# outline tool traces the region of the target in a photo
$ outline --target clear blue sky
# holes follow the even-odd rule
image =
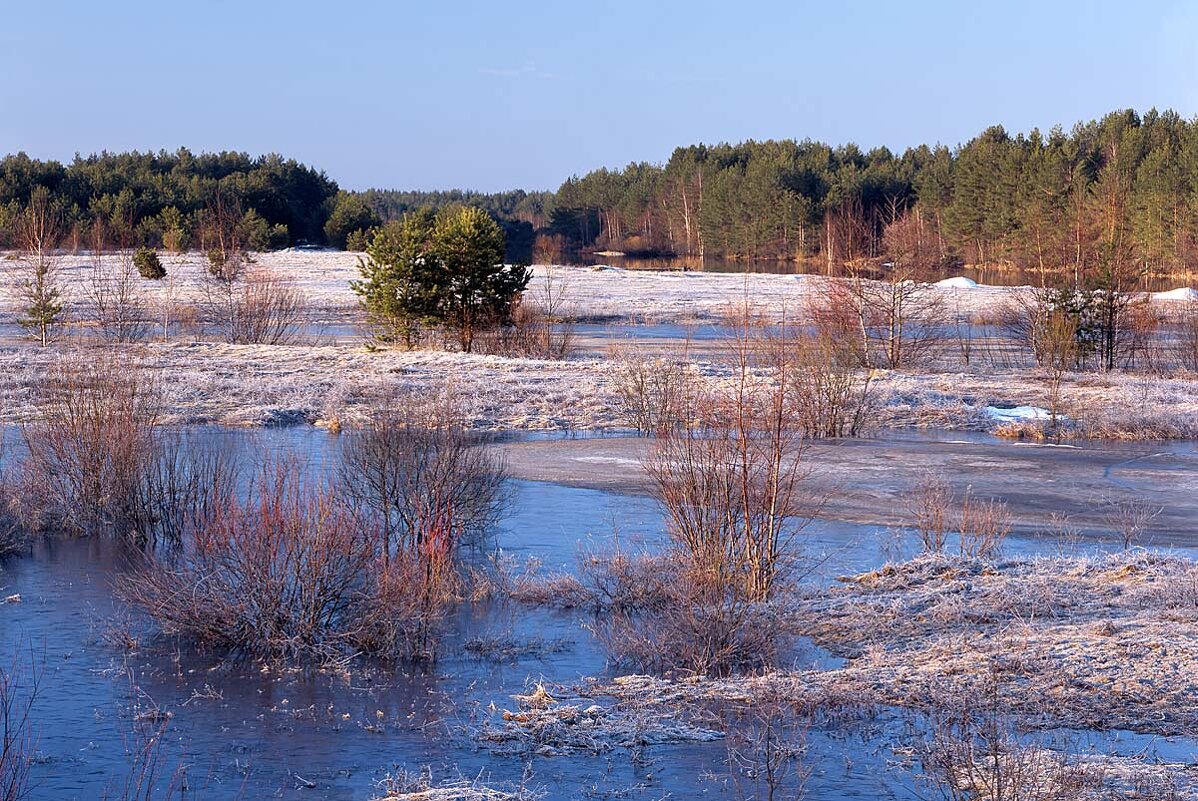
[[[800,0],[555,2],[312,0],[203,0],[189,4],[142,0],[37,0],[6,4],[0,15],[0,151],[67,160],[77,151],[189,148],[279,152],[323,168],[345,188],[554,188],[571,173],[638,160],[664,162],[676,145],[757,138],[807,138],[900,148],[921,142],[955,144],[996,122],[1016,131],[1091,118],[1117,108],[1173,108],[1189,118],[1198,106],[1198,13],[1182,2],[804,2]]]

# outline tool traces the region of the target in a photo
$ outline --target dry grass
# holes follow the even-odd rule
[[[524,787],[501,789],[484,785],[481,780],[462,777],[444,782],[435,783],[429,770],[418,773],[401,772],[387,777],[380,783],[381,795],[375,797],[372,801],[534,801],[544,797],[544,792]]]
[[[591,699],[575,695],[564,695],[566,688],[549,689],[537,683],[527,695],[515,695],[516,708],[501,710],[484,720],[476,736],[495,753],[547,756],[565,754],[600,754],[619,748],[632,749],[667,743],[708,742],[721,739],[723,733],[679,719],[675,711],[662,706],[647,708],[634,703],[596,703]]]
[[[1189,561],[1133,551],[1089,560],[1059,558],[997,563],[931,555],[845,579],[835,590],[814,592],[794,605],[793,626],[847,661],[842,667],[826,670],[781,671],[722,678],[696,676],[673,680],[640,675],[592,685],[583,692],[590,697],[610,696],[643,712],[665,713],[712,703],[755,704],[781,697],[820,716],[867,715],[871,709],[894,707],[933,712],[957,707],[962,698],[984,698],[990,692],[1002,717],[1022,729],[1126,730],[1167,736],[1191,734],[1198,726],[1198,700],[1192,679],[1198,672],[1198,566]]]
[[[932,708],[954,695],[978,693],[991,669],[999,673],[1002,708],[1026,726],[1132,730],[1165,734],[1183,733],[1198,726],[1198,709],[1189,678],[1198,667],[1198,568],[1192,562],[1135,552],[1093,559],[1056,559],[989,564],[980,561],[926,557],[851,578],[831,594],[810,598],[799,607],[799,629],[835,652],[852,658],[845,668],[829,673],[822,681],[848,681],[879,703]]]

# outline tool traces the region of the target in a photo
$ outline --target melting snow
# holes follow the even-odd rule
[[[962,276],[958,276],[938,281],[933,285],[944,288],[952,288],[969,289],[978,287],[977,282],[969,278]]]
[[[1183,287],[1168,291],[1153,293],[1154,298],[1162,300],[1176,300],[1191,301],[1198,300],[1198,290],[1188,287]]]
[[[1011,407],[987,406],[985,410],[988,416],[999,421],[1012,421],[1041,420],[1050,418],[1050,412],[1044,408],[1027,405],[1020,405]]]

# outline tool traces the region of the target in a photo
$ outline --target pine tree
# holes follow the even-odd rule
[[[504,266],[505,239],[502,229],[486,212],[474,207],[458,207],[444,210],[438,217],[433,232],[433,251],[437,263],[435,295],[437,299],[437,317],[441,323],[456,330],[462,351],[471,352],[476,332],[485,325],[500,324],[507,321],[513,305],[528,284],[532,273],[522,265]]]

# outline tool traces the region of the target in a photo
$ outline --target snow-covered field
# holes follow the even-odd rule
[[[352,335],[333,345],[238,346],[206,342],[145,343],[133,349],[133,359],[154,371],[169,399],[168,412],[174,421],[267,424],[351,417],[361,397],[388,388],[451,385],[479,428],[551,430],[619,427],[628,424],[620,413],[611,362],[599,357],[557,362],[452,353],[439,350],[371,352]],[[779,318],[792,313],[821,278],[813,276],[632,271],[608,268],[537,267],[532,290],[550,274],[564,285],[571,312],[581,318],[632,322],[678,322],[719,319],[726,308],[745,299]],[[877,425],[993,431],[1021,407],[1049,408],[1047,388],[1031,370],[978,367],[879,373],[875,383],[878,399]],[[1077,374],[1066,379],[1058,411],[1090,435],[1127,438],[1193,437],[1198,430],[1198,382],[1189,377]],[[293,278],[314,305],[343,320],[357,304],[348,284],[356,275],[357,256],[351,253],[289,251],[257,255],[258,266]],[[45,350],[12,337],[0,351],[0,419],[21,419],[29,413],[33,384],[62,350],[85,346],[68,344]],[[169,280],[144,283],[152,305],[170,294],[177,303],[202,298],[204,261],[200,254],[164,255]],[[1006,290],[956,278],[935,287],[960,309],[982,312],[1000,302]],[[69,300],[81,302],[92,264],[89,255],[58,257]],[[696,373],[718,382],[721,371],[714,354],[692,353]],[[20,269],[18,260],[0,257],[0,286],[10,291]],[[11,326],[17,311],[10,294],[0,315]],[[1187,301],[1192,293],[1175,291],[1162,296],[1161,303]],[[1035,423],[1035,415],[1023,414],[1020,419]],[[104,256],[115,266],[117,256]]]
[[[726,310],[745,301],[778,319],[798,313],[805,296],[827,279],[814,275],[744,274],[633,270],[609,267],[569,267],[536,265],[530,290],[536,294],[548,275],[563,289],[568,312],[583,320],[663,323],[719,320]],[[350,282],[358,277],[359,253],[288,250],[254,255],[257,267],[294,281],[312,305],[327,310],[351,309],[357,306],[357,296],[350,290]],[[159,305],[168,295],[181,304],[201,300],[206,260],[202,253],[160,254],[169,277],[162,282],[142,281],[150,305]],[[1010,289],[979,284],[960,276],[938,282],[932,286],[951,311],[974,315],[997,308]],[[57,256],[68,301],[82,302],[93,264],[90,254]],[[20,275],[22,263],[15,253],[0,255],[0,286],[9,291]],[[1182,288],[1154,296],[1163,303],[1198,299],[1194,289]],[[120,262],[116,255],[104,255],[105,264],[113,268]]]

